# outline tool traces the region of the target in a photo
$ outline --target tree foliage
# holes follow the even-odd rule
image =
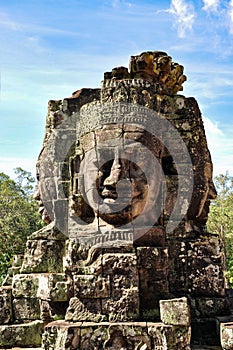
[[[217,189],[218,195],[216,199],[211,203],[209,217],[207,224],[207,228],[209,232],[216,233],[220,235],[223,241],[225,247],[226,259],[226,267],[228,271],[228,276],[230,284],[233,285],[233,177],[227,173],[224,175],[222,174],[216,177],[215,178],[215,184]]]
[[[38,205],[33,198],[33,196],[35,181],[30,173],[20,168],[15,168],[15,174],[17,175],[15,180],[13,180],[7,175],[3,173],[0,173],[0,233],[1,237],[0,242],[0,280],[3,277],[12,260],[13,255],[18,254],[23,254],[27,237],[31,233],[41,228],[42,224],[38,211]]]

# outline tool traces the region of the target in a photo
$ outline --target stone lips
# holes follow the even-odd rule
[[[146,107],[129,103],[116,102],[110,103],[100,103],[96,101],[84,105],[81,109],[80,114],[75,114],[69,120],[69,126],[66,125],[66,118],[50,136],[55,145],[54,159],[50,163],[51,178],[58,178],[56,163],[62,163],[66,160],[75,144],[83,135],[107,125],[119,124],[124,125],[134,125],[143,129],[150,133],[154,138],[158,139],[168,150],[172,156],[176,165],[179,180],[179,173],[182,173],[182,181],[179,181],[178,192],[176,203],[170,216],[170,219],[167,225],[167,233],[171,232],[175,229],[186,214],[192,196],[193,182],[192,164],[188,150],[179,133],[168,120],[157,114],[157,112]],[[55,219],[56,226],[65,234],[69,236],[68,226],[69,206],[68,199],[63,186],[56,188],[50,184],[41,194],[41,199],[50,217]],[[173,141],[177,143],[180,151],[187,163],[181,165],[177,158],[177,146],[175,154],[170,147]],[[136,226],[142,227],[139,215],[132,224]],[[155,222],[151,222],[147,224],[145,230],[147,231],[152,227]],[[81,225],[87,224],[79,218],[78,220]],[[164,131],[166,131],[166,138],[162,136]],[[63,205],[58,205],[59,199]],[[185,182],[185,191],[182,189]],[[148,171],[143,169],[145,175]],[[144,230],[140,234],[146,234]],[[164,188],[163,197],[166,192]],[[169,140],[167,136],[169,130]]]

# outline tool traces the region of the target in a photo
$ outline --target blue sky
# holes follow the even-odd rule
[[[0,35],[1,45],[0,64],[1,80],[0,103],[0,170],[12,176],[14,167],[19,166],[35,174],[35,163],[42,144],[48,100],[69,97],[73,91],[83,87],[99,87],[104,72],[121,65],[128,66],[129,57],[147,50],[159,50],[167,52],[177,62],[184,65],[187,77],[182,94],[195,97],[199,103],[205,123],[207,138],[213,161],[215,175],[228,171],[233,176],[233,4],[233,0],[168,0],[101,0],[0,0]]]

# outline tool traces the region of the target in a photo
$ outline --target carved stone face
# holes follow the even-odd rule
[[[95,212],[96,216],[100,218],[104,221],[115,226],[119,226],[130,222],[142,214],[144,223],[146,216],[151,215],[152,209],[155,207],[161,184],[161,167],[155,155],[145,145],[145,132],[139,129],[123,130],[120,128],[115,128],[115,134],[109,126],[103,130],[95,132],[95,138],[96,142],[95,147],[86,152],[80,166],[80,173],[83,174],[83,188],[85,199]],[[148,139],[148,145],[152,145],[153,141]],[[114,133],[115,137],[111,138]]]

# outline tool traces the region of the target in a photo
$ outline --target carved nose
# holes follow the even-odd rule
[[[111,168],[110,174],[104,181],[104,185],[107,186],[115,186],[117,184],[121,177],[122,173],[122,167],[119,157],[115,158]]]

